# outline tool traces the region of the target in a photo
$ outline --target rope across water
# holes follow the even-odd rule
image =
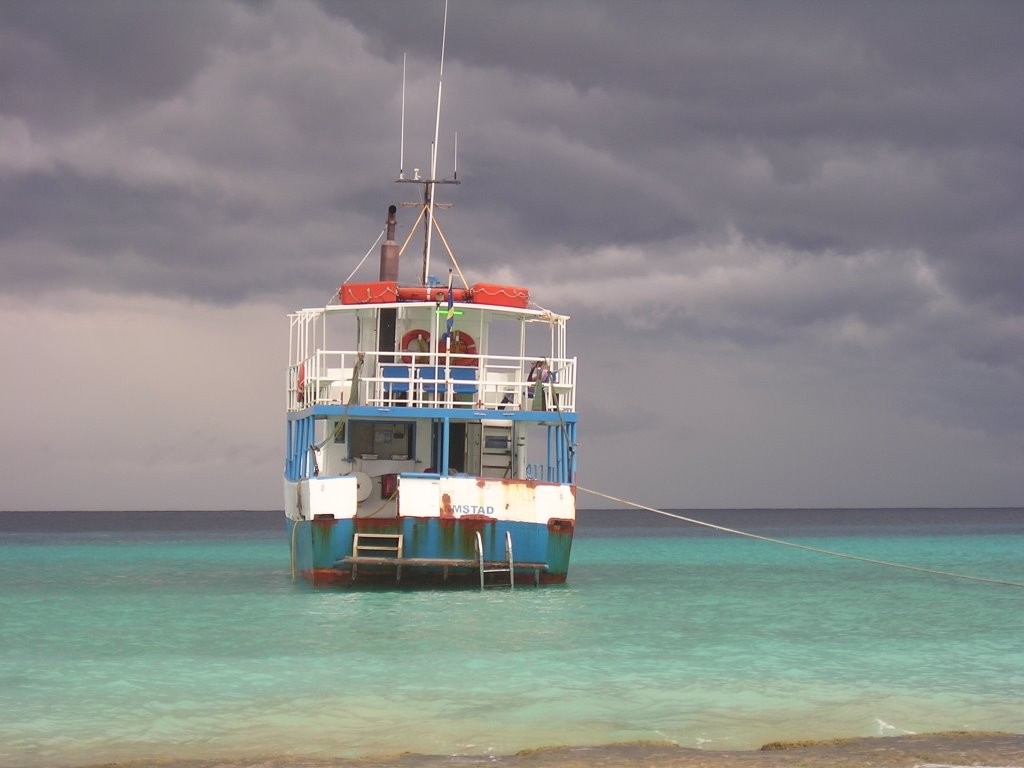
[[[722,526],[691,518],[633,502],[581,486],[577,486],[578,490],[601,498],[644,510],[692,524],[747,538],[834,557],[877,565],[972,581],[1020,588],[1024,588],[1024,584],[1005,580],[985,578],[863,557],[824,549],[759,535]]]

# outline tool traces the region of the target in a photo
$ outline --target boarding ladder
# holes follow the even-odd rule
[[[478,561],[480,584],[481,590],[490,587],[506,586],[497,582],[487,583],[486,574],[508,574],[508,585],[510,590],[514,590],[515,576],[515,568],[512,545],[511,532],[505,531],[505,562],[486,562],[484,559],[482,538],[479,530],[476,534],[475,547]]]
[[[357,558],[388,558],[389,562],[393,557],[396,567],[396,583],[400,582],[401,576],[403,552],[403,535],[394,533],[355,533],[353,541],[353,555]],[[357,576],[358,559],[352,565],[352,577],[354,581]]]
[[[513,431],[511,422],[496,422],[484,419],[482,426],[480,453],[481,462],[480,473],[483,477],[498,478],[507,478],[513,476]]]
[[[545,562],[518,562],[514,561],[511,532],[505,531],[505,560],[485,560],[482,535],[477,530],[474,542],[475,551],[473,558],[440,558],[408,557],[405,551],[402,533],[354,533],[352,554],[337,559],[336,567],[351,566],[353,582],[357,578],[359,566],[395,568],[396,584],[400,581],[403,569],[430,568],[443,568],[443,580],[447,583],[449,568],[477,569],[481,589],[507,586],[514,590],[516,568],[533,572],[535,586],[539,586],[542,572],[549,570]],[[504,573],[508,575],[508,581],[503,580]]]

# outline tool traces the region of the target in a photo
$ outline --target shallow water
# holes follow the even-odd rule
[[[845,561],[703,531],[648,514],[582,512],[568,585],[537,590],[316,592],[290,582],[285,526],[279,513],[148,513],[0,514],[0,765],[66,765],[135,758],[286,754],[331,757],[412,751],[435,754],[505,753],[548,744],[596,744],[635,739],[666,739],[688,747],[743,749],[776,739],[880,735],[955,729],[1024,731],[1024,591]],[[686,513],[739,528],[884,560],[1024,583],[1024,510],[823,511]]]

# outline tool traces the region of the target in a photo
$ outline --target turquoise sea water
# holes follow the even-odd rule
[[[1024,589],[956,580],[856,563],[702,531],[652,515],[628,512],[581,512],[568,585],[537,590],[317,592],[291,582],[284,522],[279,513],[0,513],[0,766],[61,766],[135,758],[281,755],[350,756],[410,751],[436,754],[505,753],[532,746],[658,739],[715,749],[749,748],[774,739],[893,734],[958,729],[1024,731]],[[804,511],[686,513],[735,527],[849,553],[1024,583],[1024,510]]]

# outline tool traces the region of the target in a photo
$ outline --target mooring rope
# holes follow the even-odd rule
[[[364,517],[370,518],[374,517],[396,498],[398,494],[398,488],[376,509],[372,512]]]
[[[764,536],[714,524],[633,502],[581,486],[577,486],[578,490],[612,501],[672,518],[688,523],[743,537],[825,555],[877,565],[985,583],[1024,588],[1024,583],[980,577],[863,557],[810,546]]]

